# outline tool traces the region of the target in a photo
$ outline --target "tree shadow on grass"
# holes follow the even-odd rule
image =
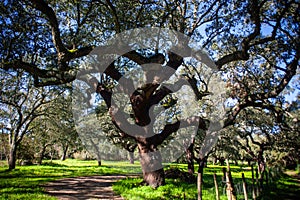
[[[57,167],[68,167],[70,166],[62,164],[51,162],[45,162],[40,166],[44,166]]]

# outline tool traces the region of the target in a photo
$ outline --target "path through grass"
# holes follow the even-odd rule
[[[8,199],[43,200],[54,200],[55,198],[45,194],[42,185],[50,181],[69,177],[88,176],[101,175],[124,174],[131,174],[142,173],[139,162],[133,165],[126,162],[103,162],[103,166],[97,167],[97,161],[82,161],[69,159],[65,161],[48,161],[44,164],[40,166],[26,166],[18,167],[12,171],[7,171],[7,166],[0,166],[0,200]],[[167,179],[167,184],[155,190],[146,186],[138,186],[142,179],[137,178],[122,180],[116,183],[113,187],[115,191],[128,199],[178,199],[196,199],[197,192],[195,184],[190,184],[184,183],[179,180]],[[272,185],[262,199],[269,200],[285,199],[290,200],[297,199],[300,195],[300,182],[295,178],[285,175],[277,183]],[[217,173],[220,190],[220,194],[224,194],[224,189],[225,183],[221,182],[222,172],[222,167],[209,165],[208,168],[205,168],[203,198],[208,200],[215,199],[215,194],[213,180],[213,173]],[[244,168],[237,166],[231,166],[234,183],[241,184],[241,173],[244,172],[249,185],[251,180],[251,173],[250,168]],[[165,168],[175,167],[186,171],[186,165],[180,164],[165,165]],[[223,195],[220,200],[224,200],[227,198]],[[237,199],[243,199],[242,195]],[[249,190],[249,197],[251,197]]]
[[[18,199],[31,200],[35,200],[56,199],[44,193],[44,189],[41,185],[47,182],[63,178],[70,177],[86,176],[99,175],[122,174],[138,173],[141,171],[139,163],[133,165],[126,162],[103,162],[103,166],[97,167],[97,161],[82,161],[69,159],[65,161],[52,161],[54,162],[46,161],[43,165],[39,166],[34,165],[32,166],[26,166],[18,167],[12,171],[7,171],[7,166],[0,167],[0,200],[9,199],[13,200]]]

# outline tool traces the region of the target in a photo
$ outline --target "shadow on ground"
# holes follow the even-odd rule
[[[107,175],[105,176],[92,176],[84,177],[68,178],[55,181],[48,183],[44,187],[48,195],[54,196],[61,200],[72,200],[101,199],[106,199],[123,200],[123,198],[119,196],[114,194],[112,188],[112,184],[118,180],[128,176],[122,175]]]

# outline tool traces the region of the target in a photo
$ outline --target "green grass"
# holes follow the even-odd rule
[[[300,194],[300,180],[298,177],[298,181],[295,177],[284,174],[282,174],[280,178],[274,184],[270,185],[269,186],[264,193],[262,198],[260,199],[265,200],[283,200],[281,199],[290,200],[299,200]],[[297,174],[295,173],[294,173],[295,175]]]
[[[9,171],[7,170],[7,166],[2,162],[0,169],[0,200],[9,199],[22,199],[35,200],[56,199],[45,194],[42,185],[47,182],[59,179],[68,177],[72,177],[111,174],[122,174],[137,173],[141,171],[139,163],[133,165],[126,162],[102,162],[103,166],[99,167],[97,165],[97,161],[84,161],[68,159],[65,161],[46,161],[43,165],[39,166],[34,165],[30,166],[17,166],[15,170]]]
[[[127,178],[119,181],[112,186],[115,192],[123,196],[125,199],[132,200],[145,199],[150,200],[185,199],[190,200],[197,199],[197,191],[196,184],[190,184],[179,181],[181,180],[166,179],[166,185],[155,189],[148,186],[141,186],[142,178]],[[259,198],[263,200],[281,200],[285,199],[296,200],[300,195],[300,182],[290,176],[282,175],[278,181],[271,184],[266,189],[264,194]],[[225,183],[222,183],[222,166],[209,165],[208,167],[204,169],[204,176],[203,195],[203,199],[216,199],[213,178],[213,173],[217,173],[217,181],[219,184],[219,192],[221,200],[227,200],[225,187]],[[238,166],[231,166],[231,170],[235,186],[238,188],[238,194],[237,199],[244,199],[242,185],[242,173],[244,173],[248,187],[248,198],[252,199],[251,181],[252,179],[251,168],[247,168]],[[186,171],[186,165],[178,164],[169,166],[170,167],[176,167]]]
[[[68,177],[89,176],[96,175],[141,173],[140,164],[137,162],[133,165],[126,162],[115,162],[103,161],[101,167],[98,167],[96,161],[83,161],[71,159],[64,161],[46,161],[42,166],[19,166],[14,170],[8,172],[4,162],[0,163],[0,200],[8,199],[49,200],[56,199],[44,193],[42,185],[50,181]],[[167,179],[166,182],[167,184],[156,189],[146,186],[140,186],[142,178],[129,178],[120,181],[114,184],[113,189],[127,199],[145,199],[149,200],[160,199],[196,199],[197,195],[196,185],[185,183],[179,180]],[[296,179],[290,176],[284,175],[275,183],[268,188],[261,199],[269,200],[286,199],[296,199],[300,194],[299,192],[300,184]],[[221,182],[222,172],[223,167],[219,166],[210,165],[204,170],[204,178],[203,199],[215,199],[215,193],[213,179],[213,173],[217,173],[220,194],[222,195],[220,200],[225,200],[226,196],[223,193],[225,184]],[[241,173],[244,172],[249,185],[251,180],[251,173],[250,168],[235,166],[231,166],[232,175],[235,183],[241,184]],[[186,164],[166,164],[164,169],[171,168],[179,168],[186,171]],[[238,199],[243,199],[242,195],[238,195]]]
[[[160,199],[164,200],[165,199],[184,199],[184,194],[187,199],[196,199],[197,195],[194,190],[195,190],[195,186],[191,184],[183,183],[179,181],[168,179],[166,181],[166,185],[160,187],[156,189],[152,189],[151,187],[145,186],[139,186],[142,180],[141,178],[127,178],[129,179],[124,179],[120,181],[119,181],[113,185],[113,189],[116,193],[121,194],[124,198],[132,200],[148,199],[146,200]]]
[[[147,186],[141,186],[142,178],[137,178],[133,179],[131,178],[127,178],[119,181],[112,186],[115,192],[121,195],[126,199],[134,200],[135,199],[159,200],[160,199],[164,200],[171,199],[183,199],[192,200],[197,199],[197,189],[196,184],[191,184],[185,183],[179,180],[167,179],[166,181],[166,185],[160,187],[156,189],[152,189],[151,187]],[[204,178],[203,199],[215,199],[215,191],[213,178],[213,174],[216,173],[217,175],[217,181],[219,184],[219,192],[221,196],[220,200],[227,200],[226,195],[223,195],[225,184],[226,183],[222,183],[222,168],[225,166],[210,165],[204,169]],[[251,176],[250,168],[244,169],[238,166],[232,166],[231,169],[234,182],[238,183],[242,183],[241,177],[241,173],[244,172],[246,178],[250,180]],[[180,169],[186,172],[186,164],[176,164],[164,168],[166,169],[175,167]],[[242,199],[242,195],[238,195],[238,199]]]

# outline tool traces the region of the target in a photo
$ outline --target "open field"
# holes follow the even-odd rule
[[[0,199],[56,199],[44,193],[44,189],[42,185],[50,181],[70,177],[119,174],[133,174],[142,173],[138,162],[133,165],[126,162],[113,162],[103,161],[101,168],[97,166],[97,161],[82,161],[69,159],[65,161],[46,161],[42,166],[21,166],[12,171],[7,171],[5,163],[0,166]],[[196,199],[196,185],[185,183],[176,179],[167,179],[167,184],[155,190],[149,187],[138,185],[143,179],[135,178],[121,180],[112,187],[117,193],[128,199],[190,199]],[[283,175],[276,184],[273,184],[269,187],[268,194],[264,195],[262,199],[296,199],[300,194],[300,184],[298,180],[289,176]],[[217,173],[219,185],[219,190],[221,195],[221,199],[227,199],[224,195],[224,189],[225,183],[221,182],[222,172],[222,166],[209,165],[205,169],[203,195],[203,199],[215,199],[215,193],[213,179],[213,173]],[[250,185],[251,179],[251,173],[250,168],[236,166],[232,166],[231,168],[234,181],[238,188],[241,183],[241,173],[244,172],[247,181]],[[179,168],[186,171],[186,165],[182,164],[170,164],[164,168]],[[242,199],[242,195],[238,195],[238,199]]]

